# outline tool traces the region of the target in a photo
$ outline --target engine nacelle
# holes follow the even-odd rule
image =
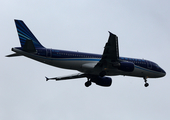
[[[132,72],[134,69],[134,63],[130,62],[120,62],[120,67],[119,65],[118,69],[126,72]]]
[[[99,76],[91,78],[91,81],[97,84],[98,85],[102,86],[107,87],[111,86],[112,82],[112,79],[109,77],[102,77]]]

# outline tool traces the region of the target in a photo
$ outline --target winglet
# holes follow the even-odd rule
[[[112,34],[109,30],[108,32],[111,34]]]
[[[110,35],[112,35],[116,36],[116,35],[109,31],[108,31]]]

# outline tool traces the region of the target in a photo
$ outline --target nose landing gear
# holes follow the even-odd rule
[[[147,87],[149,86],[149,83],[147,83],[147,78],[145,77],[143,78],[145,83],[144,86]]]
[[[89,78],[88,77],[88,81],[86,83],[85,81],[85,86],[88,87],[92,84]]]

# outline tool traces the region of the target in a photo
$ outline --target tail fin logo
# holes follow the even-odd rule
[[[33,44],[35,48],[42,48],[43,46],[41,44],[29,29],[22,20],[15,20],[15,22],[18,34],[20,41],[21,47],[25,47],[24,46],[27,40],[32,40]]]

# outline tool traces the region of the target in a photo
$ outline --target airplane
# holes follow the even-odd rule
[[[102,56],[101,54],[97,54],[78,52],[70,51],[55,49],[45,48],[37,39],[26,25],[22,20],[14,20],[18,34],[21,46],[22,47],[16,47],[12,48],[13,54],[8,55],[5,57],[9,57],[24,56],[32,59],[52,66],[67,69],[80,71],[76,74],[60,77],[55,77],[51,78],[45,77],[47,82],[49,80],[54,80],[58,81],[61,80],[65,80],[81,78],[87,78],[87,82],[85,82],[85,86],[88,87],[93,83],[91,82],[95,83],[100,86],[107,87],[111,86],[112,82],[112,78],[106,76],[113,76],[120,75],[127,76],[140,77],[144,79],[144,86],[148,88],[149,84],[147,81],[147,78],[157,78],[162,77],[166,75],[166,73],[159,65],[154,62],[148,60],[124,57],[119,57],[118,37],[114,34],[110,32],[109,33],[109,37],[107,42],[105,45],[104,50]]]

